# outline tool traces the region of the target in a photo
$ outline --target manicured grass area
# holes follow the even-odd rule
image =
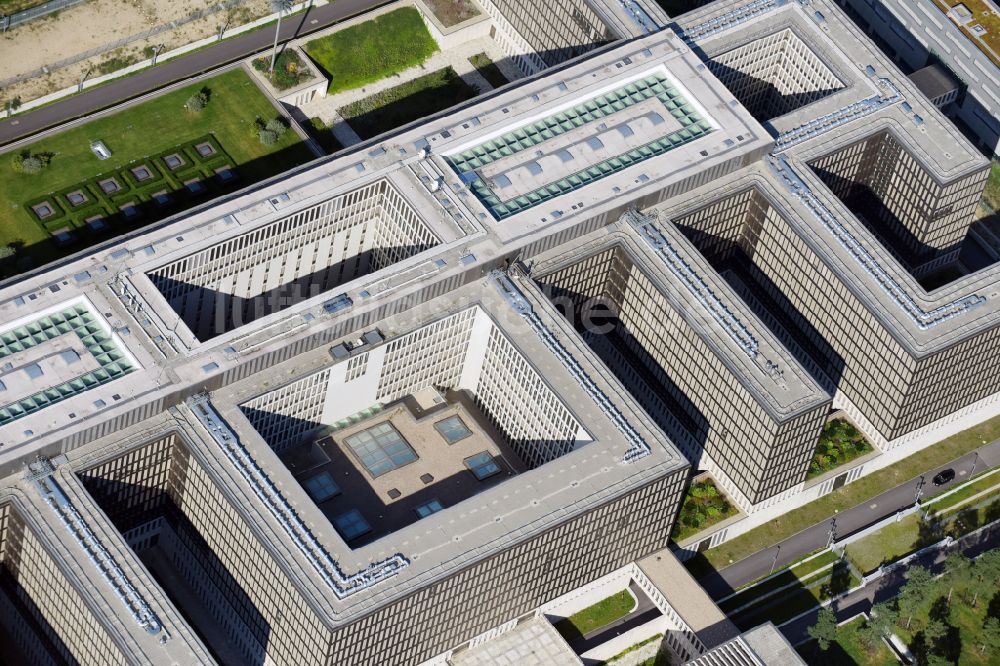
[[[860,581],[844,562],[840,562],[823,575],[810,578],[804,585],[791,588],[771,597],[763,598],[759,604],[755,604],[731,617],[734,623],[744,631],[770,620],[777,626],[818,605],[822,602],[859,585]]]
[[[1000,211],[1000,163],[993,161],[991,165],[990,175],[987,180],[982,197],[982,199],[991,212],[995,212]]]
[[[363,86],[422,63],[439,49],[415,8],[404,7],[307,43],[305,49],[310,58],[323,70],[330,80],[328,91],[334,93]]]
[[[1000,474],[991,474],[988,476],[982,477],[963,487],[951,494],[927,506],[927,509],[937,514],[945,513],[948,509],[957,505],[969,498],[980,493],[1000,485]],[[983,496],[981,499],[1000,493],[1000,489]]]
[[[712,567],[720,568],[779,542],[812,525],[830,518],[835,512],[844,510],[866,501],[885,491],[963,455],[1000,436],[1000,417],[995,417],[972,428],[962,431],[892,465],[864,477],[748,532],[715,548],[710,549],[685,563],[695,577],[706,574]]]
[[[862,643],[857,633],[865,621],[860,618],[838,628],[836,639],[832,642],[826,651],[820,650],[815,641],[810,641],[799,646],[797,650],[805,662],[811,666],[842,666],[852,664],[868,666],[898,666],[898,662],[889,647],[880,642],[872,652]]]
[[[807,473],[807,479],[820,475],[836,468],[872,451],[872,446],[852,424],[843,419],[833,419],[825,424]]]
[[[33,154],[51,154],[51,163],[36,175],[15,173],[9,155],[0,159],[0,200],[5,204],[0,210],[0,247],[19,242],[24,246],[18,253],[19,258],[27,257],[38,266],[98,240],[83,234],[79,244],[69,248],[56,247],[43,227],[24,206],[29,203],[83,184],[100,175],[119,174],[126,165],[135,161],[158,156],[210,134],[231,159],[238,177],[237,186],[244,186],[309,160],[313,157],[293,132],[286,132],[275,146],[263,146],[251,131],[255,117],[273,118],[276,114],[274,107],[241,69],[234,70],[171,92],[130,108],[40,140],[26,147]],[[200,113],[191,113],[184,108],[185,102],[202,88],[210,90],[210,102]],[[112,158],[100,161],[90,149],[91,140],[102,140],[112,152]],[[156,218],[146,214],[140,223],[145,224]],[[134,223],[118,232],[136,227]]]
[[[338,112],[363,139],[367,139],[438,112],[476,96],[478,92],[463,81],[451,67],[446,67],[340,108]]]
[[[508,79],[503,74],[494,62],[484,53],[479,53],[470,57],[469,61],[493,88],[498,88],[508,83]]]
[[[837,555],[830,550],[809,561],[781,572],[761,583],[745,587],[737,594],[719,603],[719,608],[728,614],[758,598],[762,599],[767,595],[784,587],[797,583],[810,584],[820,579],[815,577],[821,575],[820,570],[828,567],[838,560]],[[829,577],[829,572],[821,574],[825,577]]]
[[[558,622],[554,626],[568,641],[585,635],[590,632],[603,627],[629,614],[635,606],[635,600],[628,590],[623,590]]]
[[[709,477],[691,484],[685,497],[680,511],[678,519],[673,528],[672,538],[675,542],[679,542],[724,520],[738,513],[738,509],[731,503],[726,495],[719,490],[714,481]]]
[[[474,17],[480,14],[474,3],[469,0],[423,0],[425,4],[444,27],[450,27]]]
[[[859,570],[867,574],[877,569],[880,565],[894,561],[919,548],[933,542],[921,543],[921,528],[925,526],[920,513],[910,515],[879,530],[847,546],[845,554]]]

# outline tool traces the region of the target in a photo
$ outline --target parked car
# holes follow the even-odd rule
[[[933,482],[935,486],[940,486],[952,481],[955,477],[955,470],[950,468],[942,471],[933,477]]]

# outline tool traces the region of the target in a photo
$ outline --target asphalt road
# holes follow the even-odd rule
[[[0,146],[63,123],[115,105],[178,81],[206,72],[225,64],[236,61],[273,45],[274,33],[273,27],[265,27],[148,68],[24,114],[0,121]],[[332,3],[283,19],[280,34],[282,42],[311,33],[387,3],[388,0],[337,0]]]
[[[882,602],[897,595],[905,582],[905,567],[899,567],[871,584],[848,595],[834,604],[833,608],[838,621],[844,621],[860,613],[869,611],[874,603]],[[910,565],[919,564],[929,568],[935,575],[943,570],[943,563],[948,553],[961,551],[971,558],[1000,545],[1000,525],[994,524],[978,534],[967,535],[948,548],[941,548],[926,554]],[[808,639],[807,629],[816,623],[818,608],[809,613],[780,627],[780,630],[794,646]],[[990,598],[983,598],[982,603],[989,603]]]
[[[808,528],[769,548],[757,552],[699,581],[709,594],[715,599],[720,599],[734,590],[768,574],[773,566],[778,569],[828,545],[832,521],[824,521]],[[836,540],[845,537],[914,504],[916,490],[920,477],[915,478],[886,491],[872,499],[836,515]],[[930,496],[968,479],[976,454],[972,452],[925,474],[924,496]],[[1000,439],[978,449],[979,458],[976,468],[977,472],[1000,465]],[[931,483],[931,479],[940,471],[952,467],[956,472],[956,479],[938,488]]]

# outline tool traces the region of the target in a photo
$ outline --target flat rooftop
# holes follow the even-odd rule
[[[515,628],[478,645],[454,654],[449,658],[448,663],[454,666],[578,666],[583,663],[556,629],[543,617],[532,617],[519,622]]]

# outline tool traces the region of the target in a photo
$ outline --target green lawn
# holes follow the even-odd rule
[[[861,582],[851,571],[845,562],[839,562],[830,569],[808,579],[801,584],[789,588],[774,596],[761,598],[760,602],[754,604],[730,617],[741,629],[746,630],[770,620],[777,626],[814,607],[836,595],[858,586]],[[745,599],[744,604],[753,599]],[[727,601],[727,608],[731,608]]]
[[[585,635],[590,632],[605,626],[627,615],[631,612],[635,605],[635,600],[627,590],[623,590],[558,622],[554,626],[568,641]]]
[[[696,577],[703,576],[713,568],[720,568],[779,542],[812,525],[830,519],[835,513],[864,502],[889,489],[953,460],[981,446],[983,440],[989,442],[1000,437],[1000,417],[995,417],[969,429],[962,431],[892,465],[861,478],[841,488],[714,548],[708,550],[684,563]]]
[[[990,174],[986,183],[982,198],[983,201],[992,212],[1000,211],[1000,163],[993,161],[991,167]]]
[[[921,530],[927,527],[919,512],[905,517],[898,522],[894,522],[879,530],[847,546],[845,553],[858,569],[867,574],[875,570],[882,564],[894,561],[923,546],[937,540],[935,539],[926,543],[922,542]]]
[[[323,70],[330,80],[328,91],[334,93],[363,86],[421,64],[439,49],[415,8],[404,7],[307,43],[305,49],[310,58]]]
[[[362,99],[337,110],[362,139],[367,139],[438,112],[477,96],[477,91],[462,80],[450,66]]]
[[[99,240],[83,233],[79,244],[64,249],[56,247],[43,227],[25,207],[26,203],[74,188],[100,175],[120,175],[123,167],[136,160],[152,157],[211,134],[231,160],[238,176],[235,186],[244,186],[310,160],[312,156],[293,131],[286,132],[275,146],[263,146],[251,131],[255,117],[274,118],[278,112],[241,69],[234,70],[171,92],[112,115],[101,118],[40,140],[26,147],[33,154],[51,154],[51,163],[36,175],[16,173],[12,167],[10,155],[0,156],[0,246],[18,242],[25,246],[17,256],[30,258],[38,266]],[[210,100],[206,108],[197,114],[186,111],[183,104],[202,87],[210,90]],[[101,161],[90,150],[91,140],[103,140],[112,153],[111,159]],[[140,223],[145,224],[155,220],[155,215],[145,215]],[[118,233],[135,228],[134,224],[111,230]]]
[[[830,644],[826,651],[821,651],[815,641],[806,642],[796,649],[809,666],[842,666],[853,664],[868,666],[898,666],[898,662],[890,649],[883,643],[879,643],[876,649],[870,652],[861,642],[857,632],[865,620],[857,619],[838,628],[836,640]]]
[[[508,79],[503,74],[494,62],[484,53],[472,55],[469,59],[470,64],[482,75],[493,88],[498,88],[508,83]]]
[[[819,579],[821,569],[827,568],[838,560],[837,555],[830,550],[800,565],[785,570],[759,584],[752,584],[741,589],[739,593],[718,604],[722,611],[728,613],[749,603],[756,598],[762,598],[769,593],[789,585],[799,582],[810,584]],[[829,571],[822,574],[825,578],[829,578]]]

